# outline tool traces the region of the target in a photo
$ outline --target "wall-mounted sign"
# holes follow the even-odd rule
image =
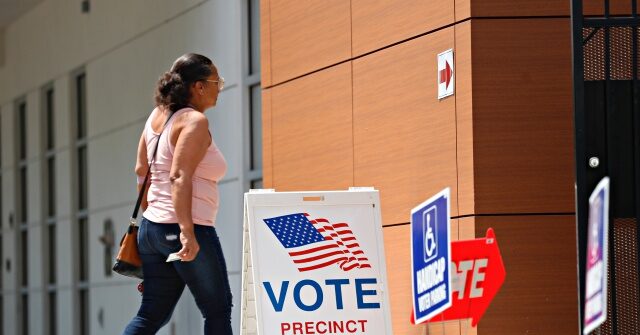
[[[449,307],[451,302],[450,262],[451,258],[450,247],[450,189],[446,188],[412,210],[411,217],[412,294],[413,312],[418,323],[425,321]]]
[[[245,243],[245,251],[248,255],[243,263],[243,272],[248,274],[243,278],[242,319],[242,333],[253,333],[247,330],[248,318],[255,316],[255,332],[264,335],[359,334],[377,335],[392,334],[380,209],[378,192],[370,188],[361,188],[348,191],[318,192],[261,192],[245,194],[245,232],[249,234],[249,244]]]
[[[454,58],[453,49],[450,49],[441,53],[437,55],[438,71],[438,99],[442,99],[446,97],[454,94],[455,79],[455,75]]]

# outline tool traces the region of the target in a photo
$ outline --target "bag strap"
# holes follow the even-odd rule
[[[145,192],[147,184],[148,183],[151,171],[151,167],[155,160],[160,140],[160,138],[166,127],[171,117],[176,113],[171,111],[169,116],[165,122],[161,131],[157,138],[158,138],[152,157],[151,161],[149,163],[149,167],[147,172],[143,183],[138,196],[137,201],[132,214],[130,221],[130,225],[135,225],[137,221],[137,217],[142,201],[143,196]]]

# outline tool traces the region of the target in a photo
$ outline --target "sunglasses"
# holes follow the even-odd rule
[[[217,83],[219,91],[223,90],[224,86],[224,79],[223,77],[219,77],[219,80],[208,80],[208,79],[205,81],[210,82]]]

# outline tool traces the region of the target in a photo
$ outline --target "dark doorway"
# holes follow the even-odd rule
[[[637,3],[633,0],[628,1],[628,13],[612,15],[609,0],[602,1],[602,15],[583,15],[583,0],[572,0],[572,9],[574,85],[574,112],[575,118],[577,229],[580,307],[581,324],[583,318],[584,294],[588,212],[588,197],[598,182],[605,176],[610,177],[611,185],[609,232],[609,254],[607,322],[593,332],[596,334],[640,334],[639,296],[640,242],[640,227],[637,223],[640,211],[640,93],[638,78],[638,28]]]

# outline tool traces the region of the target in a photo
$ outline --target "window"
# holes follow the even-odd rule
[[[45,91],[45,115],[46,143],[45,147],[47,151],[54,149],[55,143],[55,135],[54,131],[55,127],[54,112],[54,92],[53,88],[47,88]]]
[[[78,207],[79,211],[86,211],[87,207],[87,169],[86,144],[78,146],[77,151],[77,173],[77,183],[78,187],[77,191],[78,197]]]
[[[55,164],[55,152],[46,152],[46,179],[47,177],[46,184],[47,190],[46,194],[47,198],[46,205],[47,206],[46,211],[48,218],[46,219],[55,219],[56,209],[55,194],[56,190],[55,173],[56,175]]]
[[[17,140],[19,147],[19,160],[24,160],[26,157],[26,151],[27,146],[26,135],[26,102],[23,101],[18,104],[18,113],[17,117],[18,121],[18,133]]]
[[[260,64],[260,0],[248,0],[248,20],[249,56],[249,74],[259,74],[261,69]]]
[[[3,195],[4,193],[2,177],[3,176],[2,157],[3,148],[2,145],[3,144],[2,137],[2,115],[0,110],[0,331],[4,328],[3,315],[4,311],[3,306],[4,299],[3,291],[2,268],[4,257],[3,253],[4,237],[2,233],[3,224],[4,218],[3,206],[2,205],[4,200]]]
[[[21,322],[22,330],[22,334],[28,334],[29,332],[29,317],[28,319],[29,312],[28,314],[29,307],[28,294],[23,292],[21,295],[21,302],[22,308],[21,312],[22,318]]]
[[[18,191],[20,195],[18,198],[19,200],[19,209],[20,207],[18,219],[19,224],[23,225],[27,225],[28,208],[27,191],[28,184],[27,183],[27,170],[26,161],[22,161],[20,164],[18,171],[19,171],[19,184],[18,182],[19,187]]]
[[[80,334],[84,335],[89,334],[89,324],[88,313],[89,305],[88,296],[88,292],[86,288],[80,290],[79,294],[80,306],[79,304],[80,312]]]
[[[21,285],[24,290],[28,288],[28,255],[29,250],[28,245],[28,229],[21,228],[20,238],[20,242],[21,250],[20,257],[22,258],[21,271],[22,269],[21,276]]]
[[[246,14],[247,18],[247,38],[248,58],[244,81],[244,87],[247,97],[247,101],[245,130],[245,150],[246,154],[245,175],[246,184],[245,188],[262,188],[262,111],[260,69],[260,9],[259,0],[247,0]]]
[[[81,334],[85,335],[89,333],[89,321],[88,316],[89,300],[88,285],[89,277],[88,262],[89,258],[88,239],[88,231],[89,227],[88,216],[88,178],[87,133],[86,82],[86,76],[83,71],[74,75],[74,87],[72,91],[74,94],[74,106],[75,142],[73,146],[75,149],[75,179],[74,181],[77,198],[75,203],[76,243],[75,249],[77,252],[75,260],[77,272],[76,273],[78,307],[76,324]]]
[[[57,255],[56,250],[57,246],[56,239],[56,200],[55,137],[54,131],[55,127],[54,90],[52,86],[48,85],[42,89],[43,112],[42,117],[42,131],[44,142],[42,155],[43,165],[42,163],[44,180],[43,181],[44,188],[43,191],[43,211],[44,215],[43,220],[45,224],[43,239],[45,240],[45,245],[42,251],[42,258],[45,262],[45,270],[44,286],[46,290],[45,301],[46,312],[45,317],[45,329],[49,330],[48,334],[52,335],[56,335],[57,315],[56,307],[57,303],[56,268],[57,268],[56,259]]]
[[[262,117],[261,89],[260,84],[251,86],[250,91],[250,108],[251,112],[250,119],[251,147],[251,170],[262,170]]]
[[[84,73],[76,76],[76,122],[77,140],[84,139],[86,136],[86,110],[85,112],[86,104],[86,77]]]
[[[87,218],[80,218],[78,224],[79,248],[80,252],[79,257],[79,274],[78,279],[82,282],[86,282],[88,278],[87,271],[88,268],[87,263],[87,257],[86,253],[87,247]]]
[[[56,284],[56,224],[49,224],[47,228],[47,232],[48,244],[47,250],[48,254],[46,259],[48,260],[48,284],[51,286]]]
[[[57,298],[56,300],[57,294],[55,290],[49,292],[48,297],[49,322],[49,327],[48,327],[50,335],[56,335],[57,333]]]
[[[25,99],[23,98],[16,102],[15,117],[16,122],[15,133],[15,137],[17,156],[17,166],[16,187],[15,192],[16,196],[17,220],[17,246],[19,253],[17,256],[17,262],[18,268],[16,272],[20,295],[19,306],[20,334],[26,335],[29,331],[29,292],[28,288],[29,280],[28,263],[29,253],[29,245],[28,222],[29,217],[28,208],[28,177],[27,170],[28,166],[27,155],[27,105]]]

